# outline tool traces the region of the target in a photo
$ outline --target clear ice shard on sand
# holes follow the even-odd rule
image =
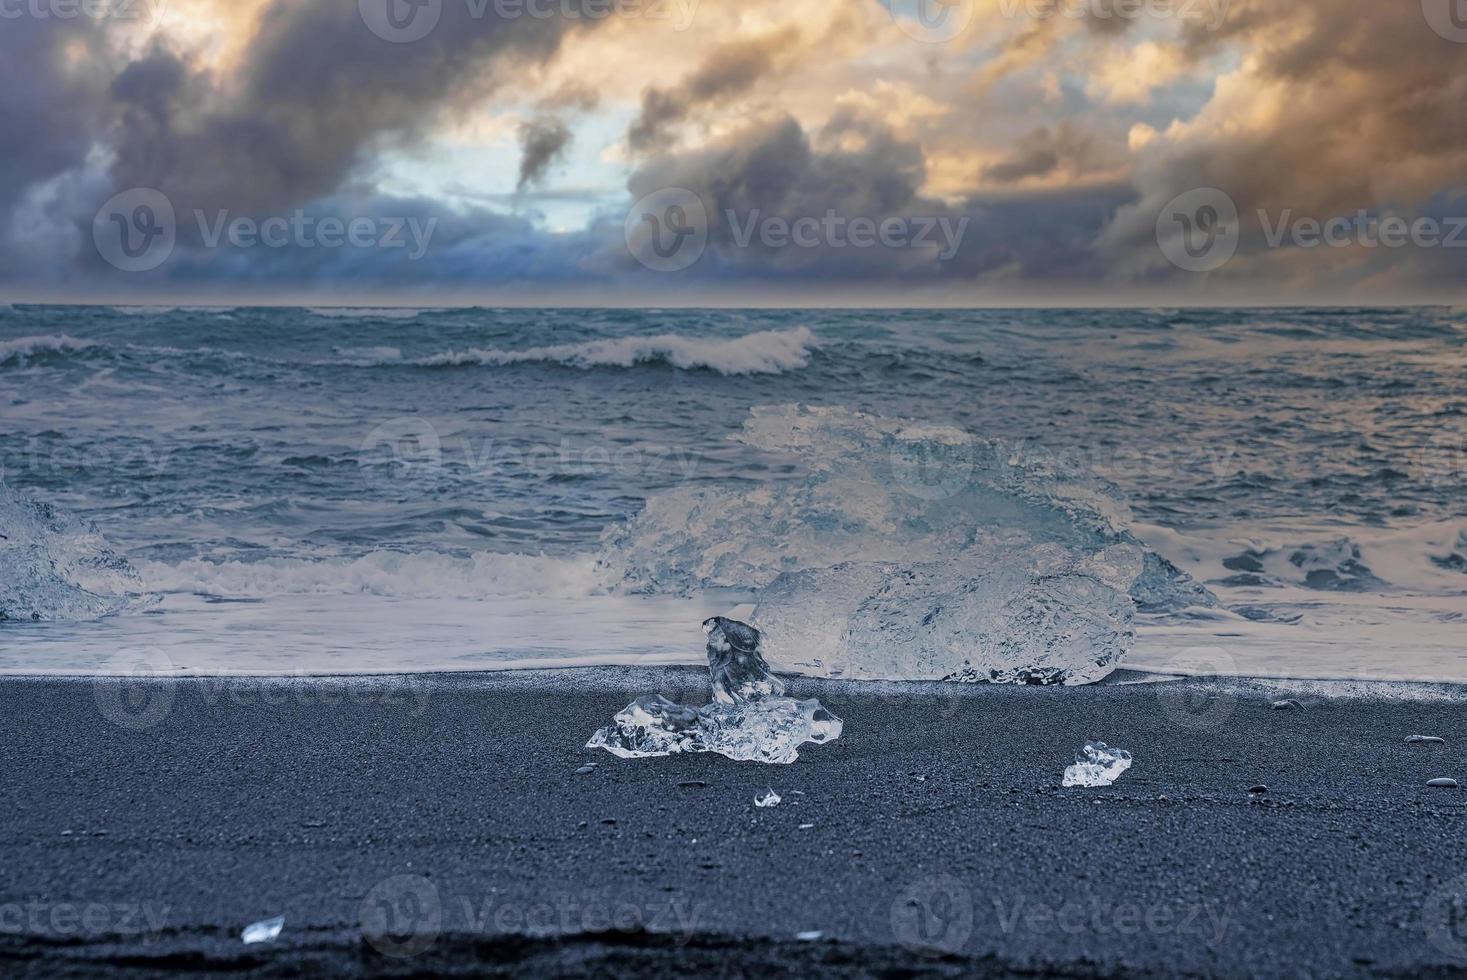
[[[1111,749],[1102,740],[1085,745],[1076,755],[1076,762],[1065,770],[1062,783],[1063,787],[1100,787],[1112,785],[1132,764],[1132,754],[1122,749]]]
[[[839,738],[844,724],[817,700],[784,697],[784,682],[773,675],[762,655],[760,633],[746,624],[717,616],[703,623],[715,702],[696,708],[679,704],[658,694],[639,697],[615,716],[613,724],[596,731],[585,747],[602,748],[624,758],[668,755],[684,752],[714,752],[735,760],[787,764],[798,760],[798,748],[805,743],[821,744]]]
[[[1119,544],[1134,547],[1142,558],[1134,578],[1123,587],[1143,611],[1215,605],[1215,598],[1191,578],[1149,549],[1129,529],[1132,514],[1118,490],[1075,462],[1055,454],[978,438],[958,428],[873,416],[839,407],[756,406],[735,438],[756,458],[796,466],[803,475],[742,490],[688,485],[651,496],[639,516],[606,531],[600,563],[625,589],[660,592],[722,587],[762,588],[784,573],[860,562],[908,565],[1002,555],[1016,547],[1052,543],[1085,557]]]
[[[0,621],[75,621],[97,619],[152,600],[139,594],[141,589],[137,573],[125,559],[112,549],[93,525],[48,505],[34,500],[0,483]]]
[[[274,941],[282,931],[285,920],[284,916],[278,916],[273,918],[256,922],[246,927],[241,934],[241,941],[246,944],[251,944]]]
[[[1139,550],[1119,544],[1084,559],[1055,544],[1001,549],[979,557],[916,563],[850,563],[783,574],[764,590],[753,616],[769,658],[779,668],[810,675],[851,679],[924,680],[1040,684],[1082,684],[1097,681],[1114,670],[1133,643],[1133,603],[1125,590],[1142,564]]]

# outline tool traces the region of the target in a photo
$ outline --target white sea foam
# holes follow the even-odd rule
[[[346,359],[347,363],[357,366],[387,366],[401,363],[402,355],[400,348],[385,346],[373,346],[371,347],[338,347],[334,349],[335,353]]]
[[[137,305],[133,306],[112,306],[112,311],[121,315],[134,316],[157,316],[166,315],[177,311],[179,307],[158,305]]]
[[[736,338],[719,340],[668,334],[646,337],[628,337],[514,350],[474,348],[437,354],[412,362],[420,366],[437,367],[466,366],[500,366],[538,362],[554,363],[585,370],[600,367],[628,368],[643,364],[662,363],[685,370],[706,369],[725,375],[779,374],[805,367],[818,342],[812,330],[804,326],[782,331],[761,331]]]
[[[0,365],[6,364],[24,366],[32,357],[49,353],[70,353],[84,350],[97,346],[92,342],[78,339],[65,335],[35,335],[7,341],[0,341]]]
[[[1317,592],[1432,595],[1467,595],[1467,520],[1453,520],[1396,528],[1345,527],[1315,524],[1253,525],[1181,532],[1158,526],[1139,525],[1134,529],[1140,539],[1210,586],[1264,590],[1295,589]]]
[[[593,560],[535,555],[480,553],[463,559],[432,552],[413,553],[377,552],[354,559],[271,559],[254,562],[190,560],[180,563],[142,562],[137,566],[149,589],[159,592],[183,592],[232,597],[257,597],[322,594],[341,595],[359,594],[389,597],[478,599],[525,596],[572,598],[588,596],[600,590],[602,580]]]

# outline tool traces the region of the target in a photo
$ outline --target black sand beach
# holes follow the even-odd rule
[[[581,746],[635,694],[657,692],[706,701],[706,671],[638,669],[308,680],[204,679],[153,681],[12,678],[0,681],[0,766],[7,787],[0,853],[0,972],[7,976],[95,976],[105,964],[142,976],[167,971],[258,974],[713,975],[781,972],[802,976],[1447,975],[1467,965],[1467,794],[1425,786],[1432,777],[1467,779],[1467,715],[1449,690],[1419,687],[1416,698],[1369,699],[1326,686],[1295,692],[1300,708],[1272,710],[1289,692],[1254,683],[1111,684],[1081,689],[945,688],[796,682],[796,694],[818,696],[846,722],[844,737],[780,768],[703,755],[625,761]],[[1079,747],[1094,737],[1132,750],[1136,764],[1109,789],[1060,789],[1060,775]],[[245,947],[237,937],[248,922],[284,914],[279,941]],[[771,786],[784,802],[762,810],[752,800]],[[1406,744],[1411,734],[1442,736],[1446,745]]]

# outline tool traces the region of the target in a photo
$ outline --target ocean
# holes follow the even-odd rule
[[[1467,311],[1443,308],[1377,309],[895,311],[147,308],[0,307],[0,469],[6,487],[90,520],[137,571],[152,600],[117,615],[75,622],[8,622],[0,633],[0,670],[10,673],[92,673],[143,663],[175,673],[341,673],[703,661],[701,620],[753,602],[752,585],[628,590],[607,584],[604,542],[657,496],[689,487],[755,489],[799,478],[801,455],[763,452],[733,438],[761,405],[826,407],[947,427],[1086,470],[1117,488],[1127,532],[1205,587],[1217,604],[1145,610],[1126,666],[1164,672],[1296,677],[1467,680]],[[713,516],[700,548],[714,550],[763,530]]]

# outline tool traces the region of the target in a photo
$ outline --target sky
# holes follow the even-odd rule
[[[1463,303],[1467,271],[1467,0],[496,0],[0,0],[0,302],[93,302],[718,305],[1129,305]]]

